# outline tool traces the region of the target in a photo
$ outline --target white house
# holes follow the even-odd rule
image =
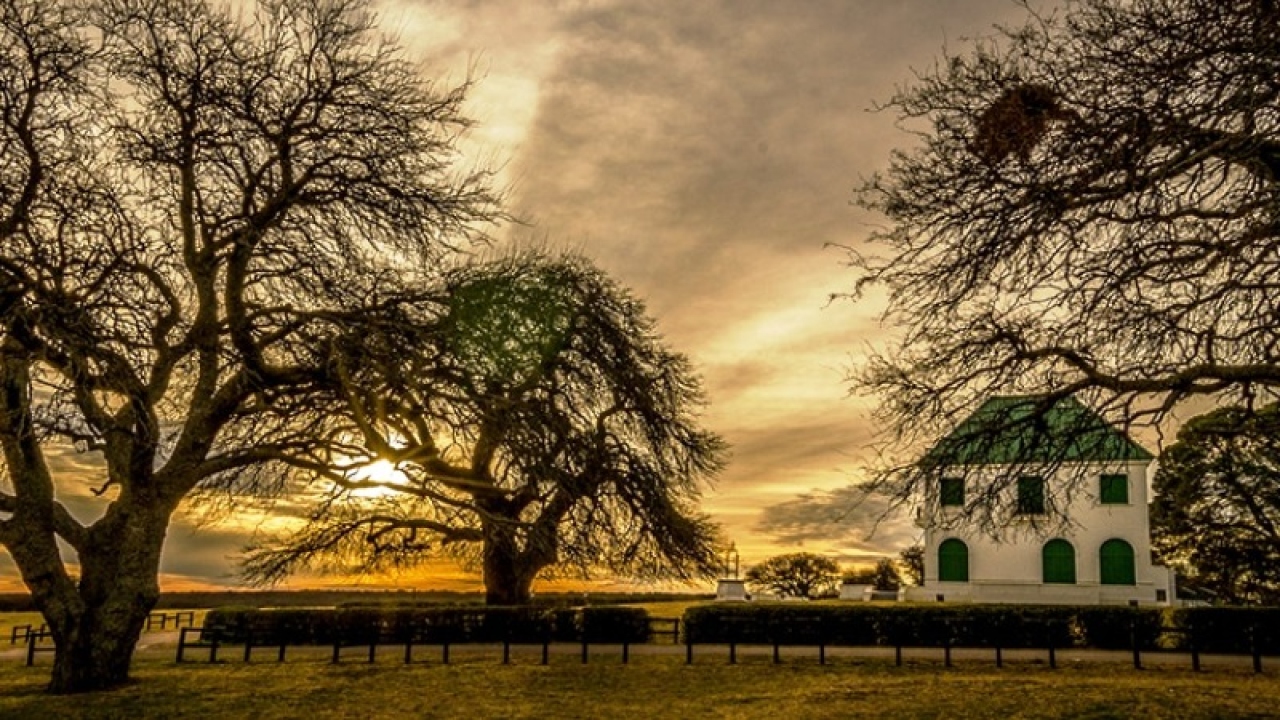
[[[928,472],[928,491],[919,517],[925,533],[925,569],[923,587],[909,588],[906,599],[998,603],[1167,605],[1174,597],[1172,572],[1151,562],[1148,510],[1148,472],[1154,456],[1071,396],[1050,405],[1042,396],[993,397],[929,451],[922,464]],[[969,521],[979,503],[993,503],[1004,510],[995,515],[1006,520],[994,536]]]

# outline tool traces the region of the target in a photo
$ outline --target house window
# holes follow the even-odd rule
[[[968,549],[965,543],[957,539],[952,538],[944,541],[939,545],[938,552],[939,581],[948,582],[967,582],[969,578],[968,561]]]
[[[1076,568],[1074,547],[1067,541],[1062,539],[1054,539],[1046,543],[1042,549],[1043,583],[1055,583],[1072,584],[1076,583]]]
[[[942,477],[940,484],[940,501],[942,506],[947,507],[956,507],[963,506],[965,501],[965,482],[963,477]]]
[[[1100,582],[1105,585],[1136,585],[1134,554],[1132,546],[1124,540],[1118,539],[1112,539],[1103,543],[1100,549]]]
[[[1017,479],[1017,501],[1016,510],[1017,514],[1044,514],[1045,508],[1044,478],[1037,476],[1022,476]]]
[[[1128,504],[1128,476],[1123,474],[1103,474],[1100,479],[1100,491],[1099,496],[1101,504]]]

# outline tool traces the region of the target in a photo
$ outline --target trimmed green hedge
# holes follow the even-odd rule
[[[1071,645],[1071,614],[1069,609],[1025,606],[903,606],[755,604],[701,606],[688,609],[684,616],[686,636],[693,643],[726,643],[800,645],[834,645],[855,646],[878,645],[938,646],[949,643],[961,646],[1044,647],[1051,638],[1058,648]]]
[[[637,608],[593,607],[570,609],[525,606],[505,607],[464,606],[458,607],[393,607],[352,607],[317,609],[285,609],[221,608],[210,611],[205,620],[203,639],[217,637],[220,642],[238,644],[252,638],[253,644],[268,645],[284,643],[295,645],[369,644],[374,642],[444,644],[511,642],[533,644],[549,641],[579,641],[585,637],[590,643],[643,643],[648,637],[648,612]]]
[[[1136,608],[1124,606],[1083,606],[1074,608],[1077,631],[1081,646],[1104,649],[1128,649],[1133,647],[1134,635],[1136,631],[1139,648],[1145,650],[1158,648],[1163,620],[1163,611],[1155,608]]]
[[[1249,653],[1253,651],[1255,641],[1260,652],[1267,654],[1280,654],[1280,608],[1270,607],[1200,607],[1176,609],[1172,613],[1174,623],[1187,631],[1179,640],[1177,647],[1187,649],[1193,646],[1202,652]]]

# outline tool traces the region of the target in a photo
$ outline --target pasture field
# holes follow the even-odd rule
[[[821,667],[810,661],[791,661],[775,666],[764,657],[752,657],[732,666],[719,659],[687,666],[675,655],[634,656],[627,666],[601,652],[586,666],[569,657],[558,657],[547,667],[525,657],[510,665],[495,664],[493,657],[458,657],[452,664],[345,663],[333,666],[320,659],[282,663],[181,664],[146,658],[135,663],[135,683],[121,689],[89,696],[53,697],[42,694],[48,667],[25,668],[19,662],[0,662],[0,718],[304,718],[308,720],[396,717],[427,718],[754,718],[778,719],[871,717],[914,718],[1272,718],[1280,716],[1280,677],[1227,669],[1197,674],[1184,669],[1162,668],[1136,671],[1105,664],[1086,664],[1053,670],[1032,662],[998,670],[985,663],[959,663],[950,670],[930,661],[897,667],[883,662],[844,659]]]

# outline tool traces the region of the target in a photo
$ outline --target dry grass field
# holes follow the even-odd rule
[[[348,718],[761,718],[776,719],[873,717],[905,718],[1280,718],[1280,678],[1227,668],[1201,673],[1165,668],[1137,671],[1101,663],[1052,670],[1034,663],[996,669],[989,664],[961,663],[949,670],[934,662],[914,662],[900,668],[884,662],[843,659],[825,666],[798,660],[774,666],[763,656],[748,657],[735,666],[711,657],[687,667],[677,655],[633,656],[629,665],[597,652],[584,667],[573,656],[556,656],[548,667],[527,656],[510,665],[496,664],[493,657],[461,656],[448,666],[432,662],[407,666],[395,662],[330,664],[319,658],[276,663],[177,664],[159,659],[140,660],[134,684],[118,690],[85,697],[52,697],[42,694],[48,668],[27,668],[12,660],[0,664],[0,718],[305,718],[309,720]]]

